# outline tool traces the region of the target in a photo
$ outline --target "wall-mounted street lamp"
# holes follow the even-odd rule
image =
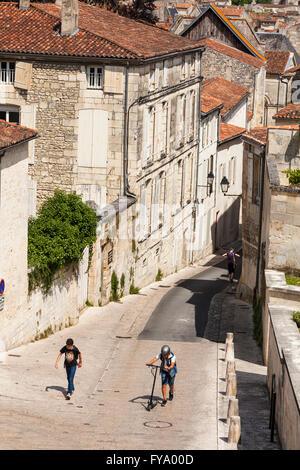
[[[227,195],[230,184],[226,176],[224,176],[221,181],[220,186],[221,184],[221,189],[222,191],[224,196],[229,196],[242,197],[242,194],[228,194]]]
[[[207,176],[207,184],[205,185],[196,185],[199,187],[206,187],[207,189],[207,193],[209,196],[212,192],[212,188],[214,179],[214,174],[210,171]]]

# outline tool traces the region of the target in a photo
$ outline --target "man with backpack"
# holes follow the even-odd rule
[[[78,348],[74,344],[73,339],[69,338],[66,342],[66,345],[61,349],[59,354],[56,360],[55,368],[58,368],[58,363],[62,355],[65,354],[65,359],[64,366],[66,369],[67,378],[68,382],[68,388],[66,398],[69,401],[75,389],[74,386],[74,378],[76,371],[77,366],[82,368],[82,357],[80,352]],[[77,360],[79,356],[79,364]]]
[[[177,372],[176,361],[176,357],[174,353],[170,349],[169,345],[165,345],[161,347],[161,352],[145,365],[149,366],[158,360],[161,360],[161,369],[162,387],[162,391],[163,399],[162,406],[165,406],[167,402],[167,385],[169,385],[169,400],[172,401],[174,396],[174,385],[175,377]]]

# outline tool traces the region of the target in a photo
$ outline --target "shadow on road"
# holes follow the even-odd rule
[[[45,389],[46,392],[48,392],[48,390],[55,390],[61,392],[64,396],[65,398],[66,396],[66,389],[64,387],[58,386],[47,386]]]
[[[142,396],[138,396],[128,401],[135,404],[137,404],[142,405],[146,410],[150,399],[150,395],[144,395]],[[161,403],[162,401],[161,397],[155,396],[152,397],[153,402]],[[147,400],[145,401],[137,401],[139,400]]]

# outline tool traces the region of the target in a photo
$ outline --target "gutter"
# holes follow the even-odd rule
[[[260,206],[259,217],[258,240],[257,254],[256,277],[256,281],[254,291],[254,299],[256,299],[259,291],[259,286],[261,255],[261,248],[262,230],[263,208],[264,186],[265,168],[266,150],[264,149],[261,155],[260,166]]]
[[[39,137],[41,136],[37,135],[35,136],[33,136],[27,139],[16,143],[0,149],[0,157],[3,157],[6,151],[19,145],[26,143]]]

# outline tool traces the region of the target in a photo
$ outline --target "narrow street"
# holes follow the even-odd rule
[[[226,447],[226,443],[220,446],[218,406],[219,390],[218,365],[219,343],[203,337],[211,299],[229,285],[226,276],[226,265],[220,257],[211,257],[202,265],[187,268],[159,282],[142,289],[140,295],[127,296],[119,303],[112,303],[100,308],[89,308],[80,319],[79,324],[40,341],[9,351],[6,361],[0,367],[1,382],[0,405],[0,415],[1,449],[146,449],[215,450]],[[145,363],[158,353],[163,343],[168,343],[177,356],[178,373],[176,379],[174,400],[164,408],[160,407],[161,393],[160,377],[158,375],[155,392],[158,404],[150,413],[146,409],[154,378]],[[83,367],[76,372],[74,397],[69,402],[64,399],[66,380],[62,360],[57,371],[54,367],[56,356],[68,337],[72,337],[83,355]]]

